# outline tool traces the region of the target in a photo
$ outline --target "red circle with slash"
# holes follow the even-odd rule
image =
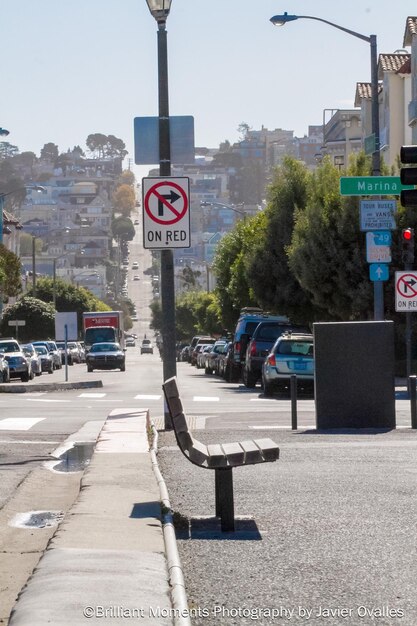
[[[186,215],[188,208],[188,200],[187,195],[181,186],[171,181],[161,181],[149,188],[144,200],[144,207],[147,214],[152,221],[162,225],[169,225],[177,223]],[[155,215],[153,211],[155,211],[155,207],[150,208],[150,201],[154,204],[155,198],[156,202],[157,212],[162,204],[165,213],[168,215],[168,219],[161,219],[161,215]],[[181,210],[177,210],[172,204],[180,197],[183,201],[183,206]],[[160,193],[160,187],[167,187],[171,190],[169,195]],[[169,211],[174,215],[170,220],[169,216]]]

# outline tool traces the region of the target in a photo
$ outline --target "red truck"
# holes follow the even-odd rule
[[[83,332],[86,352],[90,351],[92,344],[100,342],[118,342],[123,349],[125,345],[124,338],[123,319],[123,315],[122,311],[104,311],[99,312],[83,312]]]

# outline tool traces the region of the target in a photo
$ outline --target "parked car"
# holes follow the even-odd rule
[[[151,340],[147,339],[143,339],[142,343],[141,344],[140,353],[143,354],[147,353],[152,354],[153,354],[153,346]]]
[[[73,362],[77,363],[81,363],[81,356],[79,347],[77,342],[75,341],[68,341],[67,344],[68,349],[72,357]]]
[[[242,367],[242,379],[244,384],[247,388],[251,388],[255,387],[256,383],[261,380],[262,370],[262,365],[266,357],[279,336],[287,332],[306,333],[310,333],[309,328],[281,322],[277,321],[264,321],[259,323],[255,329],[247,347],[244,363]]]
[[[221,353],[222,355],[227,343],[225,340],[218,340],[213,346],[211,351],[206,355],[205,363],[204,365],[206,374],[218,373],[218,360]]]
[[[22,382],[27,382],[34,377],[31,369],[30,360],[22,351],[20,344],[13,338],[0,340],[0,351],[8,362],[9,368],[10,378],[20,378]]]
[[[191,355],[190,360],[191,365],[196,365],[197,363],[197,355],[200,350],[199,346],[213,345],[216,341],[216,339],[209,337],[199,336],[201,337],[198,337],[194,347],[191,351]]]
[[[76,342],[77,344],[80,356],[80,361],[81,363],[85,363],[86,361],[86,357],[85,348],[83,342]]]
[[[181,350],[179,354],[178,360],[182,362],[188,362],[189,358],[190,347],[189,345],[185,345]]]
[[[201,344],[201,348],[197,356],[196,362],[196,366],[198,370],[199,369],[205,368],[206,362],[206,360],[209,354],[212,350],[214,345],[208,344],[209,345]]]
[[[138,275],[134,275],[133,278],[134,281],[138,281],[140,280],[140,276]]]
[[[8,362],[2,353],[0,353],[0,383],[6,383],[10,382],[10,372]]]
[[[95,369],[119,369],[124,372],[125,370],[125,352],[118,343],[112,342],[102,342],[93,344],[90,350],[86,355],[87,371],[91,372]]]
[[[61,362],[64,366],[65,362],[65,342],[63,341],[58,341],[57,343],[56,341],[57,347],[61,355]],[[67,361],[68,365],[73,365],[74,363],[72,355],[70,351],[67,346]]]
[[[230,358],[230,354],[233,348],[233,342],[229,341],[225,345],[222,353],[218,355],[218,360],[217,365],[218,375],[227,380],[229,379],[229,372],[230,364],[229,360]]]
[[[30,359],[31,368],[32,372],[35,376],[40,376],[42,373],[42,365],[40,357],[38,353],[37,353],[33,344],[23,344],[21,346],[22,350],[26,356]]]
[[[35,341],[31,342],[34,346],[41,345],[45,346],[52,355],[54,369],[62,369],[62,359],[60,351],[58,349],[56,342],[51,340],[44,340],[42,341]]]
[[[139,269],[139,263],[136,261],[132,263],[132,268],[133,270],[138,269]]]
[[[40,357],[41,361],[42,371],[46,372],[51,375],[54,371],[54,362],[52,353],[49,351],[45,345],[35,345],[35,349]]]
[[[272,316],[265,312],[261,309],[256,307],[245,307],[240,311],[240,315],[235,330],[233,340],[233,351],[229,357],[229,376],[228,380],[231,382],[238,382],[241,377],[244,364],[247,346],[257,326],[261,322],[270,320],[273,321],[288,322],[289,320],[284,316]]]
[[[134,337],[132,336],[127,336],[125,339],[125,343],[126,347],[134,347],[136,346],[136,342]]]
[[[297,376],[297,384],[302,387],[312,390],[314,385],[314,352],[313,335],[307,334],[286,333],[279,337],[265,360],[262,367],[262,382],[265,396],[271,396],[275,390],[282,390],[289,386],[292,374]]]

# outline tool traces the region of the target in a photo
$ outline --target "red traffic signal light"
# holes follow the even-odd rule
[[[414,232],[413,229],[409,228],[402,230],[402,236],[403,240],[407,242],[411,242],[412,241],[414,236]]]
[[[407,228],[402,230],[401,237],[402,235],[402,260],[405,265],[411,265],[414,261],[414,228]]]

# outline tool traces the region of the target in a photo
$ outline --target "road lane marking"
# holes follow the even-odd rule
[[[139,394],[135,396],[134,399],[141,400],[160,400],[162,396],[160,395],[162,394],[157,395],[145,394]]]
[[[0,421],[0,430],[19,430],[24,431],[29,430],[33,426],[39,422],[43,421],[47,418],[7,418]]]
[[[80,397],[97,398],[101,398],[106,396],[106,393],[82,393],[77,396]]]
[[[26,401],[40,402],[49,403],[69,403],[73,401],[69,400],[53,399],[41,398],[25,398]]]
[[[212,397],[198,396],[194,396],[193,399],[194,402],[217,402],[221,399],[218,397]]]

